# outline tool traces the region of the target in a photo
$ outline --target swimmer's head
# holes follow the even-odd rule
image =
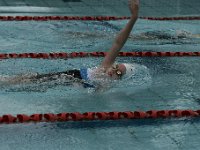
[[[130,63],[124,63],[123,65],[125,66],[126,70],[125,74],[124,74],[123,78],[127,78],[132,76],[134,73],[135,69],[135,65]]]
[[[134,72],[134,68],[135,68],[133,64],[125,63],[121,64],[115,64],[109,69],[108,70],[108,75],[114,79],[119,79],[126,78],[132,76],[132,75]]]
[[[182,39],[183,38],[187,38],[191,36],[192,34],[190,32],[183,30],[178,30],[177,29],[176,34],[177,37]]]
[[[126,73],[126,68],[124,64],[113,64],[112,67],[111,67],[107,70],[107,74],[113,79],[121,79]]]

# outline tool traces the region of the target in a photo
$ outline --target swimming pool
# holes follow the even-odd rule
[[[133,86],[128,90],[125,83],[121,85],[124,89],[114,88],[105,93],[91,93],[87,90],[60,85],[56,86],[50,84],[28,85],[21,85],[1,87],[0,94],[0,114],[15,114],[22,113],[26,114],[43,113],[77,112],[100,111],[115,111],[163,109],[199,109],[199,96],[200,98],[199,85],[200,81],[199,74],[199,57],[165,58],[146,58],[142,57],[132,58],[123,58],[119,57],[118,62],[130,62],[140,64],[145,66],[150,70],[151,79],[137,86]],[[138,149],[196,149],[199,145],[199,119],[189,119],[183,118],[181,119],[137,120],[129,121],[79,122],[57,123],[49,123],[1,125],[0,132],[1,149],[98,149]],[[48,22],[31,22],[0,22],[0,41],[1,45],[0,49],[1,53],[24,52],[62,52],[86,51],[90,52],[97,51],[106,51],[111,45],[114,35],[125,25],[126,21],[112,21],[102,22],[92,21],[88,22],[78,21],[62,22],[64,21]],[[80,58],[82,59],[54,60],[14,59],[2,60],[0,66],[0,72],[1,76],[13,75],[38,72],[41,73],[61,71],[68,69],[97,66],[103,58]],[[200,39],[196,38],[170,39],[136,40],[130,39],[122,50],[127,51],[199,51],[200,43]],[[164,21],[160,22],[156,21],[138,20],[133,33],[138,36],[148,32],[170,34],[173,38],[180,29],[195,34],[200,33],[199,25],[200,21]]]
[[[118,61],[132,62],[144,65],[149,68],[152,80],[151,83],[145,83],[140,86],[127,90],[114,89],[106,93],[94,94],[84,90],[65,86],[34,85],[33,87],[20,85],[13,87],[2,88],[0,101],[1,107],[1,114],[15,114],[22,113],[26,114],[41,113],[58,113],[66,111],[71,112],[102,111],[116,111],[162,109],[199,109],[199,69],[199,60],[197,57],[169,58],[118,58]],[[0,138],[2,145],[2,149],[40,149],[44,148],[53,149],[62,149],[66,148],[73,149],[130,149],[134,146],[137,149],[157,149],[161,148],[172,149],[186,149],[191,148],[195,149],[198,145],[199,119],[165,119],[167,120],[119,121],[77,123],[49,123],[27,124],[1,125],[0,129],[2,134]],[[71,21],[69,22],[0,22],[1,48],[1,52],[11,53],[12,52],[42,52],[63,51],[67,52],[80,51],[104,51],[109,48],[114,36],[117,32],[127,21],[119,21],[99,22],[93,21],[89,22]],[[82,58],[80,59],[58,60],[10,59],[1,61],[1,75],[14,75],[22,73],[38,72],[40,73],[60,71],[85,66],[91,67],[97,65],[103,58]],[[134,41],[130,39],[123,50],[128,51],[198,51],[200,39],[194,39],[184,38],[186,39],[138,40]],[[199,33],[199,22],[195,21],[191,23],[179,21],[175,22],[160,22],[139,20],[133,32],[137,35],[150,31],[166,31],[172,35],[182,26],[182,29],[194,33]],[[126,87],[126,83],[122,86]]]

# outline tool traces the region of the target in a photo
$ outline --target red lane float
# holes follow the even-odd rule
[[[0,54],[0,59],[11,59],[24,58],[41,59],[62,59],[82,57],[103,57],[108,53],[106,52],[75,52],[69,53],[61,52],[59,53],[17,53],[4,53]],[[191,57],[200,56],[200,52],[120,52],[119,55],[121,57]]]
[[[0,16],[0,21],[66,21],[75,20],[92,21],[101,21],[106,20],[104,21],[115,20],[123,20],[131,18],[129,17],[123,17],[107,16]]]
[[[123,20],[130,19],[130,17],[125,16],[121,17],[111,16],[0,16],[0,21],[66,21],[75,20],[92,21],[101,21],[118,20]],[[165,21],[168,20],[200,20],[200,16],[188,16],[184,17],[139,17],[140,19],[153,20]]]
[[[200,110],[152,110],[148,111],[136,111],[116,112],[87,112],[83,113],[77,112],[71,113],[67,112],[56,114],[51,113],[41,114],[25,115],[27,114],[19,114],[15,116],[9,114],[1,116],[0,117],[0,123],[3,124],[23,123],[32,122],[55,122],[82,121],[89,121],[100,120],[98,121],[107,120],[111,120],[132,119],[149,119],[168,118],[172,118],[193,117],[200,117]]]
[[[150,20],[165,21],[171,21],[186,20],[200,20],[200,16],[187,16],[185,17],[140,17],[140,19]]]

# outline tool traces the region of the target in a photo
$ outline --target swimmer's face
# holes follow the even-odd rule
[[[107,74],[108,72],[108,74],[111,78],[116,80],[117,79],[121,79],[121,78],[126,72],[126,68],[124,64],[116,64],[114,65],[108,69]]]

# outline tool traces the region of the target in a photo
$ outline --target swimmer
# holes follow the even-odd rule
[[[128,36],[129,40],[148,40],[176,40],[193,39],[198,39],[200,38],[200,34],[192,34],[191,32],[184,30],[175,30],[174,33],[169,33],[166,31],[158,30],[154,30],[156,31],[148,31],[135,35],[137,34]],[[97,33],[83,32],[75,32],[69,31],[68,30],[67,35],[74,38],[103,38],[108,37],[113,35],[110,34],[101,33],[95,34]]]
[[[191,39],[196,39],[200,38],[200,34],[193,34],[187,31],[183,30],[179,30],[175,31],[174,35],[166,32],[167,31],[163,31],[157,30],[155,31],[149,31],[142,33],[138,35],[131,35],[130,34],[129,39],[134,40],[157,40],[155,39],[164,40],[174,40]]]
[[[139,5],[140,1],[141,0],[129,0],[128,3],[131,15],[130,19],[124,28],[123,28],[115,39],[112,46],[105,57],[99,67],[93,68],[83,68],[79,70],[70,70],[62,72],[58,72],[45,74],[37,74],[30,76],[17,76],[13,78],[10,80],[10,84],[14,84],[22,82],[27,83],[41,81],[45,82],[48,81],[56,80],[59,78],[73,79],[81,83],[85,87],[91,87],[100,88],[96,86],[101,86],[103,81],[118,80],[132,76],[132,75],[134,71],[134,65],[125,63],[119,64],[115,64],[115,60],[119,53],[122,48],[126,42],[129,36],[132,29],[138,18]],[[92,84],[96,81],[100,81],[99,82],[98,84]]]
[[[183,30],[177,30],[176,32],[176,36],[179,38],[200,38],[200,34],[193,34],[187,31]]]

